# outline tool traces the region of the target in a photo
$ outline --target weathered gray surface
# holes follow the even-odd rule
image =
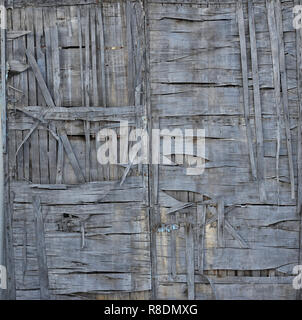
[[[107,0],[97,4],[93,1],[18,1],[7,2],[14,9],[8,11],[8,31],[7,54],[13,68],[8,80],[8,103],[9,203],[8,220],[9,232],[7,244],[11,269],[10,297],[20,299],[81,299],[85,298],[178,299],[295,299],[297,293],[292,287],[292,267],[301,262],[301,166],[297,164],[301,156],[301,109],[300,105],[301,77],[301,35],[292,28],[292,8],[295,1],[206,1],[202,0],[140,1]],[[202,176],[186,176],[185,168],[194,159],[191,154],[184,155],[185,165],[123,166],[112,165],[100,166],[96,160],[96,152],[100,144],[95,137],[101,128],[117,128],[122,119],[132,126],[160,128],[204,128],[206,132],[206,169]]]

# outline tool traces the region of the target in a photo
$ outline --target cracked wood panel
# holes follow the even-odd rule
[[[148,186],[141,170],[135,166],[128,171],[123,186],[119,186],[126,167],[113,165],[100,169],[96,160],[97,148],[96,135],[101,128],[112,128],[118,133],[119,121],[128,121],[130,126],[139,126],[144,112],[141,102],[144,89],[143,77],[145,48],[142,42],[144,23],[141,2],[127,4],[130,14],[126,16],[126,3],[118,1],[111,1],[96,5],[91,1],[69,1],[64,7],[59,3],[43,1],[25,3],[15,1],[13,10],[9,11],[9,24],[12,46],[8,52],[12,67],[9,77],[9,115],[8,124],[10,140],[9,153],[11,161],[11,194],[23,194],[13,203],[12,226],[15,268],[16,299],[63,299],[80,299],[84,297],[101,298],[105,295],[113,297],[123,293],[138,298],[146,295],[151,288],[150,279],[149,219],[146,204]],[[129,79],[129,58],[132,54],[135,58],[132,75],[133,79]],[[28,60],[30,67],[17,70],[15,66]],[[15,153],[18,149],[17,162],[14,166]],[[136,97],[131,105],[128,97]],[[84,176],[86,169],[93,174]],[[36,220],[37,233],[33,228]]]
[[[31,185],[20,182],[12,183],[11,188],[12,193],[18,191],[19,197],[14,197],[14,219],[13,224],[15,265],[17,289],[19,295],[24,290],[33,290],[39,287],[39,272],[35,247],[36,235],[33,228],[34,214],[30,197],[33,196],[40,199],[40,206],[44,221],[45,242],[49,282],[49,291],[52,297],[59,295],[73,295],[77,293],[125,291],[144,291],[150,289],[150,270],[147,211],[138,195],[142,195],[141,178],[137,177],[131,177],[125,181],[124,186],[111,191],[115,183],[108,182],[92,183],[77,186],[59,185],[53,185],[51,191],[49,185]],[[26,252],[22,249],[25,230],[27,234]],[[24,220],[26,216],[26,229],[24,230]],[[25,275],[23,266],[26,260]],[[83,247],[82,239],[83,235],[85,240]],[[84,229],[80,228],[83,222]]]
[[[159,119],[159,128],[204,128],[206,137],[205,172],[200,176],[187,176],[185,170],[188,165],[159,166],[159,200],[161,219],[157,232],[157,265],[159,277],[173,273],[173,279],[181,274],[184,282],[177,284],[172,281],[159,280],[158,297],[162,299],[170,298],[185,299],[192,296],[191,276],[186,277],[190,265],[186,259],[188,236],[185,215],[194,214],[207,198],[213,203],[207,211],[206,221],[212,218],[223,199],[225,212],[230,206],[238,205],[225,215],[220,207],[220,224],[216,221],[206,225],[203,240],[200,240],[200,226],[197,215],[194,233],[198,241],[195,245],[195,281],[199,273],[200,241],[204,242],[203,258],[204,276],[219,275],[227,279],[235,274],[239,277],[229,286],[220,285],[216,277],[211,284],[195,285],[195,299],[213,299],[217,298],[226,299],[256,299],[257,295],[266,299],[277,297],[284,299],[296,296],[289,279],[294,265],[298,263],[299,249],[299,217],[296,212],[296,201],[292,199],[293,179],[288,152],[289,130],[291,135],[293,160],[297,158],[297,127],[298,110],[296,52],[296,35],[292,25],[292,1],[282,1],[282,24],[285,59],[281,67],[287,78],[288,108],[285,115],[281,109],[280,117],[288,117],[287,124],[280,121],[279,180],[278,184],[276,166],[278,133],[272,53],[266,5],[265,1],[253,1],[256,40],[251,46],[247,1],[242,1],[243,20],[239,26],[236,2],[231,5],[219,3],[206,6],[192,5],[203,1],[182,1],[182,7],[171,1],[164,4],[151,1],[149,9],[150,27],[151,87],[152,111]],[[263,173],[266,195],[260,199],[258,184],[253,178],[246,129],[246,119],[250,121],[253,150],[265,169]],[[272,283],[254,284],[243,281],[242,275],[273,275],[277,273],[287,279],[287,284],[278,284],[272,279]],[[255,108],[251,53],[256,56],[259,75],[259,101]],[[242,40],[247,52],[245,83],[243,88],[242,61]],[[256,132],[261,126],[262,132],[263,156],[256,148]],[[169,215],[170,210],[175,216],[172,225]],[[294,175],[297,176],[297,162],[294,160]],[[172,156],[177,153],[176,148],[172,150]],[[249,114],[244,107],[247,103]]]
[[[135,94],[133,86],[129,87],[128,60],[128,47],[132,50],[139,66],[134,66],[133,78],[142,86],[143,59],[144,46],[137,40],[134,45],[129,44],[131,37],[137,39],[143,25],[140,20],[141,3],[129,4],[133,8],[128,19],[133,19],[131,24],[132,33],[127,37],[127,31],[126,3],[108,2],[100,5],[50,7],[15,9],[11,11],[15,22],[13,29],[19,29],[18,20],[24,11],[28,17],[23,28],[32,32],[12,41],[15,49],[10,53],[9,60],[17,58],[27,60],[23,50],[18,50],[22,41],[27,42],[28,48],[36,60],[49,91],[57,107],[69,107],[68,113],[72,114],[71,108],[83,107],[81,78],[86,69],[84,96],[94,96],[85,107],[101,107],[108,106],[109,111],[111,107],[118,108],[129,105],[128,97]],[[38,130],[34,132],[29,142],[31,146],[31,158],[24,160],[25,149],[21,148],[17,158],[17,168],[21,180],[24,172],[27,180],[35,182],[60,181],[68,183],[77,183],[71,165],[66,157],[62,158],[60,151],[61,149],[50,133],[47,126],[43,127],[39,126]],[[73,117],[58,119],[57,127],[62,126],[71,136],[71,145],[76,144],[75,151],[80,159],[84,155],[83,169],[91,168],[93,172],[92,176],[86,179],[93,181],[115,179],[122,175],[123,171],[117,166],[108,166],[102,170],[98,170],[96,160],[96,131],[108,126],[108,117],[97,119],[93,113],[86,116],[94,122],[91,127],[83,126],[86,122],[84,115],[78,119]],[[39,84],[33,77],[33,72],[29,69],[21,74],[12,75],[11,80],[17,84],[9,91],[9,95],[13,94],[19,106],[23,108],[28,106],[43,105],[44,101],[36,91],[40,94]],[[21,135],[26,135],[28,129],[27,120],[23,118],[14,130],[17,135],[17,144],[20,145]],[[136,123],[143,114],[134,110],[128,118],[130,124]],[[113,129],[120,119],[118,115],[124,112],[120,109],[114,109],[112,113]],[[39,148],[39,131],[41,136],[41,152],[33,152],[34,148]],[[55,163],[57,154],[63,161],[57,168]],[[85,18],[89,12],[89,32],[85,32],[87,25]],[[62,178],[57,179],[57,171],[63,169]],[[74,130],[74,125],[78,128],[85,127],[84,134],[78,130]],[[15,115],[11,114],[9,125],[14,122]],[[98,32],[103,28],[104,32],[103,39]],[[45,152],[48,140],[49,152]],[[56,109],[53,114],[61,114]],[[16,107],[14,99],[11,106]],[[27,170],[27,166],[32,167],[31,171]],[[74,115],[78,114],[75,108]],[[72,122],[77,119],[76,125]],[[87,71],[92,67],[91,73]],[[88,134],[91,138],[87,141]],[[29,101],[25,99],[28,95]]]
[[[38,183],[46,181],[38,155],[42,149],[37,142],[45,141],[48,123],[66,132],[69,148],[77,159],[71,165],[67,157],[54,169],[55,152],[63,160],[62,151],[49,132],[49,181],[58,185],[29,184],[22,181],[12,181],[11,190],[15,195],[12,206],[17,299],[41,299],[39,267],[36,251],[32,195],[40,197],[44,224],[50,295],[57,299],[106,298],[111,297],[148,298],[153,275],[153,297],[164,299],[260,299],[289,299],[295,296],[290,277],[292,266],[298,263],[300,247],[296,201],[292,199],[293,181],[297,182],[298,111],[296,45],[296,35],[292,27],[292,1],[281,1],[284,56],[280,69],[287,76],[288,104],[279,116],[288,118],[285,124],[278,122],[275,103],[274,66],[265,0],[254,0],[256,46],[250,44],[247,0],[242,1],[243,19],[240,24],[245,31],[239,34],[236,1],[212,2],[197,0],[148,1],[148,8],[141,7],[142,1],[107,0],[96,6],[90,1],[67,1],[63,7],[61,1],[17,1],[10,17],[22,17],[26,11],[25,23],[9,21],[9,28],[16,32],[20,28],[31,31],[15,39],[8,51],[12,61],[24,59],[22,45],[24,40],[41,67],[47,88],[58,106],[48,112],[38,126],[37,136],[22,148],[16,169],[11,165],[10,175],[14,178]],[[84,173],[87,166],[87,150],[91,151],[90,158],[96,158],[96,132],[102,128],[117,128],[119,120],[128,120],[130,125],[138,125],[145,106],[139,107],[145,98],[156,126],[160,128],[206,128],[206,169],[202,176],[186,176],[185,169],[193,159],[191,155],[185,155],[186,165],[159,166],[154,172],[151,209],[146,208],[146,184],[139,167],[131,167],[123,186],[116,188],[125,171],[125,167],[108,166],[99,170],[93,161],[89,164],[94,171],[90,178],[99,182],[79,184],[73,168]],[[18,75],[11,72],[9,118],[10,156],[14,153],[43,110],[39,87],[29,69]],[[258,182],[253,180],[246,130],[245,106],[249,105],[251,133],[250,138],[256,155],[255,118],[259,119],[259,105],[255,109],[251,56],[257,50],[264,157],[266,199],[259,199]],[[150,83],[143,83],[144,50],[150,47],[150,71],[145,77]],[[242,47],[244,35],[246,46],[245,95],[243,90]],[[288,138],[291,134],[293,167],[289,169]],[[151,244],[148,223],[150,210],[152,225]],[[141,97],[148,91],[148,84],[151,88],[151,99]],[[277,151],[278,125],[280,129],[280,147]],[[56,174],[63,165],[64,172],[58,180]],[[44,31],[37,26],[42,16]],[[171,156],[173,160],[178,156],[174,147]],[[276,173],[276,159],[279,153],[279,167]],[[22,81],[27,78],[29,90]],[[37,13],[35,8],[38,3],[41,7]],[[205,211],[200,217],[201,206]]]

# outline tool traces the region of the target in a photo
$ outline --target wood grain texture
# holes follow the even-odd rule
[[[301,262],[301,135],[300,95],[301,69],[300,35],[292,27],[292,1],[265,1],[147,0],[66,1],[8,1],[14,8],[9,10],[7,52],[12,69],[8,76],[7,98],[10,210],[7,225],[11,231],[6,244],[12,252],[9,263],[12,267],[10,288],[11,296],[20,299],[212,299],[287,299],[298,298],[292,287],[292,267]],[[166,129],[205,129],[205,168],[202,175],[187,176],[187,168],[193,167],[197,156],[197,136],[195,132],[193,150],[181,156],[173,139],[171,152],[161,152],[172,159],[171,165],[134,165],[128,164],[100,166],[96,157],[98,149],[103,142],[96,139],[99,129],[113,129],[117,134],[120,154],[121,132],[120,121],[128,121],[129,128]],[[149,149],[151,159],[153,150],[150,142]],[[160,144],[168,135],[161,135]]]

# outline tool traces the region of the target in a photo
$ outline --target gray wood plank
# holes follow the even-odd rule
[[[244,18],[242,6],[243,5],[242,1],[238,1],[237,8],[237,14],[239,33],[240,38],[241,56],[242,75],[243,81],[244,106],[245,122],[246,126],[247,144],[248,142],[249,155],[251,167],[252,175],[254,179],[257,179],[256,165],[253,146],[252,133],[250,122],[249,96],[248,77],[248,70],[247,59],[246,44],[245,31],[244,22]]]
[[[44,225],[40,199],[37,197],[33,197],[33,208],[35,215],[36,242],[37,252],[38,263],[39,267],[40,287],[40,297],[42,300],[46,300],[50,299],[49,286],[48,271],[46,251],[45,238]]]
[[[288,97],[288,88],[287,73],[285,59],[284,35],[283,32],[283,23],[280,0],[277,0],[274,4],[275,11],[276,23],[279,33],[279,58],[281,78],[282,91],[283,101],[283,117],[285,125],[286,139],[287,148],[288,154],[289,167],[289,171],[291,187],[291,195],[292,199],[295,199],[295,183],[294,170],[293,157],[292,142],[290,126],[289,104]]]
[[[59,135],[67,155],[70,161],[74,171],[80,183],[85,183],[85,178],[83,174],[76,156],[74,152],[64,129],[62,129],[61,131],[60,129]]]
[[[195,282],[194,275],[195,277],[194,266],[194,239],[193,226],[191,223],[190,218],[186,226],[186,258],[187,278],[188,298],[188,300],[194,300],[195,298]]]
[[[251,51],[253,80],[254,96],[255,120],[256,129],[257,151],[257,165],[259,185],[260,201],[266,201],[265,180],[264,155],[263,142],[263,137],[262,114],[262,109],[260,96],[259,79],[257,49],[256,36],[254,11],[253,4],[250,0],[248,3],[249,27]]]

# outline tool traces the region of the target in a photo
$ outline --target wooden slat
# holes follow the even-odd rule
[[[61,80],[60,63],[60,52],[59,48],[58,31],[57,23],[56,8],[50,10],[49,15],[50,13],[50,20],[51,40],[52,58],[53,80],[54,101],[56,106],[58,107],[62,106],[62,99],[63,101],[62,94]]]
[[[24,150],[22,146],[19,151],[18,155],[16,158],[16,168],[17,178],[21,181],[24,177],[24,170],[23,172],[24,164]],[[13,59],[19,61],[23,61],[22,52],[23,51],[22,44],[22,39],[20,38],[13,42]],[[13,28],[17,30],[21,28],[21,14],[20,10],[16,10],[12,12],[12,16]],[[14,87],[25,90],[23,85],[24,81],[23,73],[19,74],[16,74],[13,79]],[[21,130],[16,130],[15,137],[17,145],[20,145],[22,142],[22,138],[23,138]],[[15,105],[18,107],[22,106],[22,97],[21,99],[20,94],[15,92],[15,98],[16,100]],[[4,128],[5,130],[5,125]]]
[[[96,8],[91,6],[90,11],[90,15],[91,21],[90,19],[91,48],[92,64],[91,62],[92,72],[92,92],[93,92],[92,96],[92,100],[93,106],[98,106],[99,104],[98,86],[97,69],[97,51],[96,24]],[[90,173],[92,181],[97,181],[98,179],[98,173],[97,171],[98,163],[96,154],[93,154],[94,148],[97,144],[90,144],[91,150],[91,173]],[[94,128],[94,125],[91,126]]]
[[[225,225],[225,217],[224,206],[224,202],[223,200],[219,200],[217,206],[217,220],[218,222],[217,227],[218,245],[218,246],[222,248],[225,247],[224,231]]]
[[[43,217],[41,206],[41,203],[39,197],[33,197],[33,206],[35,217],[36,243],[38,263],[39,268],[40,290],[40,299],[45,300],[50,299],[49,286],[48,271],[46,251],[44,226]]]
[[[237,14],[239,33],[240,38],[241,58],[242,75],[243,81],[244,108],[245,121],[246,127],[247,140],[250,160],[252,175],[254,179],[257,179],[256,165],[255,160],[254,152],[253,148],[252,133],[250,122],[249,96],[248,77],[248,70],[247,59],[246,44],[245,31],[244,22],[244,18],[242,6],[242,0],[239,0],[237,6]]]
[[[80,7],[77,8],[78,27],[78,39],[79,43],[80,61],[80,73],[81,85],[81,89],[82,105],[85,105],[85,100],[84,85],[84,81],[83,62],[83,42],[82,31],[81,12]]]
[[[85,74],[84,72],[85,77],[84,81],[85,97],[85,102],[86,106],[90,107],[90,14],[89,10],[86,10],[86,14],[84,24],[85,40],[84,38],[85,44]],[[84,121],[85,141],[86,139],[85,146],[85,176],[87,181],[90,181],[91,177],[90,167],[91,165],[91,152],[90,129],[90,121]]]
[[[195,298],[195,282],[194,261],[194,237],[192,221],[188,221],[186,227],[186,258],[187,278],[188,296],[188,300],[194,300]]]
[[[46,83],[46,72],[45,59],[45,55],[41,47],[42,37],[44,37],[43,18],[43,14],[42,9],[36,9],[34,17],[35,21],[35,35],[36,51],[37,63],[42,76]],[[49,174],[48,151],[48,134],[46,130],[39,130],[39,147],[40,157],[39,155],[40,161],[40,175],[41,183],[49,183]],[[45,105],[45,102],[39,86],[38,87],[38,101],[39,105]]]
[[[41,92],[44,98],[47,105],[47,106],[54,107],[55,105],[53,100],[47,87],[42,74],[36,61],[34,57],[27,48],[26,53],[27,57],[38,83],[41,90]]]
[[[172,226],[170,233],[170,251],[169,268],[169,272],[173,278],[174,277],[175,277],[177,272],[176,269],[176,262],[177,264],[176,257],[177,252],[176,243],[176,230],[172,229],[174,228]],[[171,226],[175,225],[176,221],[176,218],[174,213],[170,218]]]
[[[104,35],[103,14],[103,9],[102,4],[99,5],[97,9],[97,28],[99,36],[99,47],[100,61],[101,81],[102,101],[103,106],[105,107],[107,106],[106,85],[106,78],[105,57],[105,42]]]
[[[67,136],[65,130],[61,129],[63,130],[60,130],[59,135],[67,155],[70,161],[72,167],[76,175],[79,182],[81,183],[85,183],[85,178],[80,167],[78,160],[74,152]]]
[[[204,272],[204,259],[205,239],[205,229],[206,223],[205,225],[206,217],[206,209],[205,205],[199,204],[201,205],[197,205],[197,239],[198,265],[198,270],[202,275]]]
[[[288,85],[286,69],[285,54],[285,49],[283,29],[283,23],[280,0],[274,2],[276,22],[279,33],[279,59],[280,65],[281,79],[283,102],[283,112],[284,120],[286,135],[286,140],[288,155],[289,167],[289,171],[291,187],[291,195],[292,199],[295,199],[295,185],[294,170],[293,157],[292,142],[290,126],[290,121],[288,95]]]
[[[44,26],[45,42],[46,66],[46,70],[47,86],[51,95],[53,96],[53,82],[52,59],[52,47],[51,49],[52,44],[51,39],[50,16],[49,10],[46,7],[43,11],[43,20]],[[57,142],[51,134],[50,132],[48,135],[48,145],[49,151],[48,155],[49,163],[49,175],[50,183],[56,183],[57,159]],[[49,128],[53,131],[55,131],[54,125],[50,123]]]
[[[276,28],[277,28],[275,16],[274,5],[271,0],[266,0],[267,13],[269,30],[271,46],[272,57],[273,65],[274,92],[275,97],[277,120],[277,143],[276,166],[276,172],[277,182],[279,185],[279,168],[280,156],[281,134],[281,97],[280,90],[281,92],[280,83],[280,75],[279,52],[279,32],[276,32]]]
[[[257,155],[257,165],[259,185],[260,201],[266,201],[265,180],[264,154],[263,139],[262,113],[261,101],[260,96],[259,73],[258,68],[257,47],[256,38],[255,23],[254,10],[252,1],[249,1],[248,4],[249,26],[251,51],[253,83],[254,93],[255,122],[256,127]]]

